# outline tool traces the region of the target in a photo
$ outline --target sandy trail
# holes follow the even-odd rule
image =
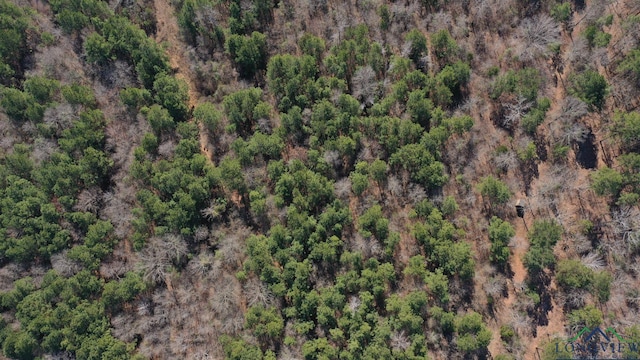
[[[169,58],[171,67],[176,71],[176,78],[183,80],[187,84],[189,97],[188,104],[190,109],[196,106],[200,97],[194,82],[196,77],[192,70],[187,57],[187,47],[180,37],[180,31],[175,14],[175,10],[171,5],[168,0],[154,0],[154,5],[156,10],[157,28],[155,39],[158,43],[166,43],[165,50]],[[205,155],[209,161],[213,163],[211,150],[209,148],[209,138],[203,124],[198,124],[200,137],[199,139],[201,150]]]

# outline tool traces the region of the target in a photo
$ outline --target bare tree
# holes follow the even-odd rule
[[[577,142],[582,142],[586,141],[591,131],[584,125],[580,123],[574,123],[570,125],[563,128],[563,132],[560,138],[562,144],[568,145]]]
[[[229,228],[219,230],[219,238],[213,241],[217,241],[218,249],[216,256],[224,267],[231,270],[237,270],[241,266],[245,251],[245,240],[251,233],[250,229],[245,226],[235,219],[230,225]]]
[[[404,331],[394,331],[391,337],[391,344],[392,348],[403,351],[407,349],[411,344],[411,342],[409,338]]]
[[[31,158],[38,166],[44,161],[50,158],[50,157],[58,148],[56,141],[48,139],[42,138],[38,138],[34,140],[33,149],[31,154]]]
[[[50,257],[52,268],[61,275],[65,277],[70,277],[74,275],[79,272],[83,267],[74,260],[69,259],[67,255],[68,251],[64,249],[64,251],[54,254]]]
[[[113,335],[121,340],[126,341],[134,341],[135,339],[136,332],[141,330],[137,326],[135,316],[132,314],[127,312],[123,312],[116,315],[111,318],[111,326],[113,330]]]
[[[259,131],[265,134],[271,134],[273,129],[273,125],[270,119],[268,118],[259,118],[257,121],[257,127]]]
[[[203,251],[196,257],[191,260],[187,266],[187,271],[192,275],[200,278],[215,275],[217,275],[213,273],[214,267],[214,256],[211,252],[207,251]]]
[[[577,309],[582,308],[586,304],[587,298],[589,294],[585,291],[580,289],[573,289],[570,291],[564,292],[560,292],[557,297],[558,302],[562,304],[564,308],[569,309]]]
[[[483,29],[489,29],[496,25],[497,22],[494,19],[494,10],[495,6],[491,0],[480,0],[474,6],[470,7],[471,15],[475,20],[476,18],[475,24]]]
[[[217,220],[223,214],[226,209],[226,200],[219,198],[214,198],[210,200],[209,205],[201,210],[201,216],[210,221]]]
[[[196,242],[201,242],[207,240],[209,237],[209,228],[206,226],[199,226],[195,229],[193,237]]]
[[[177,144],[176,144],[175,140],[171,139],[168,139],[168,140],[161,143],[158,147],[158,154],[164,158],[169,158],[173,156],[175,149]]]
[[[403,192],[403,189],[401,181],[395,176],[392,175],[388,177],[387,186],[387,188],[390,194],[394,197],[398,197],[402,196]]]
[[[518,167],[518,161],[516,155],[513,151],[505,151],[507,152],[502,152],[494,156],[492,159],[497,168],[502,171],[507,172]]]
[[[373,161],[384,157],[384,152],[381,146],[378,141],[364,138],[362,141],[362,148],[357,156],[357,160],[360,161],[372,162]]]
[[[589,108],[585,102],[579,99],[572,96],[568,96],[562,101],[562,105],[560,107],[560,111],[557,116],[554,117],[554,121],[572,122],[579,119],[584,116],[589,112]]]
[[[59,135],[61,134],[63,130],[70,128],[73,124],[73,122],[76,118],[76,112],[70,104],[66,103],[61,103],[56,106],[47,108],[44,113],[43,122],[47,125]]]
[[[346,200],[348,199],[351,193],[351,187],[352,187],[350,179],[346,177],[339,180],[334,183],[334,192],[335,194],[339,199]]]
[[[505,294],[507,282],[505,277],[503,275],[497,274],[484,283],[483,287],[486,293],[490,297],[495,300],[502,298]]]
[[[55,79],[59,79],[64,83],[80,82],[85,78],[84,69],[70,41],[60,41],[57,45],[44,47],[40,48],[41,55],[36,58],[36,68],[42,72],[44,76]]]
[[[124,199],[130,198],[134,198],[135,188],[120,181],[116,187],[116,192],[105,192],[103,198],[103,206],[100,213],[100,218],[104,220],[110,220],[114,228],[114,232],[117,237],[124,238],[128,233],[131,227],[130,221],[134,218],[131,213],[132,205]]]
[[[139,253],[140,261],[138,265],[144,276],[145,280],[157,283],[159,283],[167,280],[168,273],[172,265],[176,265],[181,262],[188,252],[187,246],[183,237],[175,234],[168,234],[161,237],[154,237],[150,239],[144,249]]]
[[[359,297],[357,296],[354,296],[350,297],[348,305],[351,312],[353,313],[357,312],[361,304],[361,301]]]
[[[615,235],[621,237],[624,243],[631,249],[637,248],[640,243],[640,211],[635,207],[623,207],[613,212],[612,216],[613,220],[611,224]]]
[[[261,305],[266,308],[273,304],[275,297],[270,291],[265,283],[260,280],[256,278],[250,278],[243,286],[244,294],[247,300],[248,306]]]
[[[419,2],[396,2],[391,6],[392,20],[391,29],[390,33],[394,35],[397,41],[396,46],[400,46],[402,40],[402,34],[409,30],[414,23],[413,19],[414,15],[419,12]]]
[[[297,349],[290,345],[289,346],[285,345],[284,345],[278,357],[278,360],[298,360],[303,358],[300,350],[298,347]]]
[[[59,351],[61,352],[57,352],[50,354],[45,354],[43,358],[43,359],[48,360],[75,360],[76,356],[71,352],[65,351]]]
[[[241,311],[235,311],[233,315],[223,320],[219,321],[220,331],[226,334],[236,334],[240,332],[244,328],[244,324],[245,320],[243,315]]]
[[[410,183],[412,184],[409,184],[407,198],[414,204],[415,204],[427,198],[427,194],[425,188],[420,185],[414,183]]]
[[[215,6],[209,3],[205,3],[197,8],[193,21],[194,25],[199,29],[201,29],[196,36],[195,43],[195,49],[201,59],[205,59],[210,56],[211,52],[221,45],[216,41],[214,36],[210,36],[209,34],[214,34],[218,25],[222,22],[224,18],[216,8]]]
[[[373,104],[378,86],[375,72],[368,64],[356,70],[352,79],[352,92],[354,97],[359,100],[363,107],[369,106]]]
[[[364,238],[359,232],[355,232],[354,237],[353,235],[349,241],[349,246],[352,251],[359,252],[361,253],[363,257],[367,259],[373,257],[377,257],[382,254],[383,250],[378,241],[372,238],[374,237]]]
[[[425,23],[427,23],[431,32],[436,32],[442,30],[446,30],[450,32],[454,29],[453,28],[454,20],[452,16],[449,12],[445,12],[441,10],[435,13],[432,13],[427,16]]]
[[[616,105],[628,110],[634,107],[638,106],[638,102],[640,87],[640,79],[637,79],[626,74],[616,74],[610,83],[613,97],[616,101]]]
[[[80,211],[89,212],[96,214],[100,208],[101,203],[103,196],[101,189],[97,187],[93,187],[86,189],[82,190],[78,195],[78,201],[74,206],[74,210]]]
[[[545,14],[541,14],[532,18],[528,18],[522,21],[518,33],[518,38],[521,45],[520,57],[524,60],[532,60],[538,55],[546,55],[549,51],[549,45],[558,41],[560,32],[559,24],[552,18]]]
[[[601,255],[594,252],[589,252],[589,253],[581,257],[581,260],[582,264],[594,271],[600,271],[604,269],[606,264],[604,260],[601,256]]]
[[[587,40],[583,37],[579,37],[574,40],[569,46],[566,57],[570,63],[577,71],[581,71],[588,64],[590,60],[589,56],[590,52],[589,46]]]
[[[517,125],[525,114],[528,112],[532,105],[532,103],[522,96],[519,96],[514,102],[504,104],[504,110],[505,114],[502,119],[501,126],[502,126],[508,129],[511,129]]]
[[[23,134],[24,135],[29,137],[34,138],[37,136],[38,130],[36,124],[32,121],[25,121],[20,128],[20,130]]]
[[[520,311],[513,311],[511,314],[510,320],[509,322],[513,329],[521,336],[527,336],[531,333],[532,325],[533,321],[524,313]]]

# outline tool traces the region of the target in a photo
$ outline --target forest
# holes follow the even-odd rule
[[[0,359],[306,359],[503,359],[639,358],[640,320],[640,0],[0,0]],[[628,345],[594,350],[573,344],[587,330],[596,330]]]

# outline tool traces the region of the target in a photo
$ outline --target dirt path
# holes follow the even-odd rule
[[[511,270],[513,273],[512,281],[513,287],[509,287],[509,295],[504,304],[511,307],[517,295],[517,292],[524,282],[527,274],[527,272],[523,264],[523,259],[525,254],[529,247],[527,239],[527,230],[525,224],[527,220],[531,221],[530,216],[525,216],[525,220],[517,219],[515,225],[516,233],[510,244],[511,248],[511,253],[509,261]]]
[[[169,2],[169,0],[154,0],[154,5],[156,10],[157,28],[155,39],[158,43],[162,43],[166,44],[165,50],[169,58],[170,65],[176,72],[176,78],[184,80],[188,87],[188,105],[190,109],[196,106],[200,97],[194,82],[195,76],[190,66],[187,56],[187,47],[179,36],[180,31],[174,9]],[[209,146],[209,140],[207,132],[204,128],[203,124],[199,124],[200,144],[201,150],[212,163],[212,155]]]
[[[524,222],[518,219],[516,223],[516,234],[512,242],[512,253],[510,259],[510,265],[514,275],[512,279],[514,287],[509,289],[509,295],[504,304],[511,308],[517,296],[520,286],[524,286],[524,282],[527,276],[527,272],[523,264],[523,259],[529,247],[527,236],[527,226],[531,226],[534,220],[529,211],[525,216]],[[527,349],[524,353],[524,360],[536,359],[536,350],[552,335],[562,333],[564,328],[563,317],[563,311],[556,303],[552,297],[552,310],[547,314],[548,320],[547,326],[537,327],[536,337],[527,343]]]
[[[508,295],[506,299],[499,305],[499,309],[496,313],[496,321],[491,326],[494,333],[492,340],[489,346],[489,350],[494,357],[502,352],[502,347],[499,330],[501,325],[509,322],[508,316],[512,313],[512,310],[519,294],[522,290],[527,273],[523,263],[524,256],[529,247],[527,239],[527,230],[524,222],[528,225],[532,221],[530,213],[525,214],[525,222],[518,218],[514,222],[516,233],[509,245],[511,250],[510,252],[509,263],[513,275],[507,287]],[[533,354],[528,351],[524,354],[526,360],[533,359]],[[536,341],[528,343],[531,344]]]

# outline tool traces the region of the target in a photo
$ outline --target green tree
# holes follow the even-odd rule
[[[226,156],[221,162],[219,167],[221,179],[224,185],[228,187],[229,189],[238,191],[242,194],[246,192],[247,188],[242,171],[242,167],[237,159],[232,159]]]
[[[11,358],[24,360],[33,359],[34,357],[34,350],[36,350],[38,346],[37,340],[33,338],[33,336],[27,332],[21,331],[16,332],[10,332],[3,342],[3,350],[5,355]]]
[[[87,107],[94,108],[97,104],[95,96],[92,90],[88,86],[77,84],[68,85],[62,86],[61,91],[63,96],[65,100],[71,104],[78,105],[82,105]]]
[[[411,116],[411,119],[415,122],[421,125],[428,130],[430,126],[431,113],[434,107],[434,106],[430,99],[426,95],[424,91],[416,90],[410,93],[406,104],[407,110]]]
[[[245,341],[241,339],[233,339],[224,337],[222,341],[223,347],[224,352],[227,359],[232,360],[242,360],[259,359],[263,359],[263,354],[261,350],[255,345],[249,344]]]
[[[0,14],[3,15],[0,21],[0,34],[3,34],[0,38],[0,84],[10,85],[14,76],[22,74],[23,58],[28,54],[27,37],[27,30],[30,25],[29,17],[24,9],[7,0],[0,0]]]
[[[60,87],[59,81],[53,79],[49,79],[41,76],[32,76],[24,81],[23,86],[26,92],[30,93],[40,104],[46,104],[53,100],[54,95],[59,91]]]
[[[537,276],[545,269],[555,265],[556,260],[553,252],[553,248],[560,239],[563,231],[562,227],[552,220],[536,220],[528,234],[530,244],[530,248],[524,257],[523,262],[528,271],[530,276]]]
[[[610,196],[616,199],[623,187],[623,176],[617,171],[606,166],[599,169],[590,175],[592,188],[599,196]]]
[[[110,281],[105,284],[101,300],[106,308],[110,308],[112,309],[120,307],[126,302],[133,300],[136,296],[147,288],[146,284],[138,273],[128,271],[124,278],[117,281]]]
[[[586,289],[590,288],[594,280],[594,274],[592,270],[588,268],[578,260],[571,259],[567,259],[559,262],[557,267],[556,280],[560,286],[564,288],[568,292],[578,289]]]
[[[0,106],[5,109],[6,114],[14,120],[19,122],[30,121],[40,122],[44,114],[45,107],[37,102],[35,97],[32,94],[12,88],[0,88]]]
[[[152,99],[151,94],[147,89],[143,89],[132,87],[128,87],[130,88],[125,88],[120,91],[120,98],[123,104],[127,106],[131,110],[137,111],[143,106],[149,105]]]
[[[360,173],[355,171],[350,174],[349,178],[351,182],[353,192],[359,197],[369,186],[369,177],[365,174]]]
[[[167,109],[157,104],[154,104],[150,107],[145,107],[141,109],[141,113],[145,115],[151,127],[156,135],[160,135],[161,133],[165,133],[175,128],[175,124],[174,120]]]
[[[517,71],[510,70],[496,78],[490,87],[490,91],[489,96],[493,99],[497,99],[503,94],[512,94],[523,97],[525,99],[532,102],[536,100],[540,87],[542,84],[542,78],[538,70],[534,68],[526,67]]]
[[[488,231],[489,231],[489,239],[491,243],[490,256],[490,260],[494,263],[500,266],[505,266],[508,262],[510,252],[508,246],[510,240],[515,234],[515,230],[511,224],[494,216],[491,220]]]
[[[172,76],[164,74],[159,74],[156,78],[153,84],[153,89],[157,103],[166,108],[171,116],[177,121],[182,121],[186,120],[188,111],[187,104],[189,99],[187,85],[183,80],[179,80]]]
[[[220,124],[221,114],[212,103],[201,103],[196,106],[194,110],[193,115],[194,119],[199,123],[203,124],[206,129],[211,133],[209,134],[215,134],[218,128],[219,122]]]
[[[269,116],[270,109],[267,103],[261,101],[262,91],[258,88],[249,88],[232,93],[226,96],[223,100],[224,111],[233,127],[237,133],[244,137],[251,135],[253,127],[258,119]]]
[[[409,54],[409,58],[414,61],[415,64],[420,64],[423,56],[426,55],[427,49],[427,40],[425,36],[417,29],[412,29],[405,37],[405,41],[409,42],[411,45]]]
[[[304,343],[302,347],[302,352],[305,360],[317,360],[334,359],[338,357],[338,350],[328,342],[326,338],[317,338],[319,339],[310,340]]]
[[[391,21],[391,14],[388,5],[384,4],[379,7],[377,12],[380,18],[380,28],[383,32],[383,33],[387,31],[389,28]]]
[[[493,334],[488,330],[482,320],[482,316],[473,311],[456,319],[456,329],[458,334],[457,345],[460,350],[466,353],[478,351],[486,349],[490,342]]]
[[[454,63],[445,65],[443,69],[436,75],[436,81],[439,86],[444,86],[448,89],[452,96],[459,98],[461,95],[461,88],[466,85],[470,78],[470,69],[469,65],[461,61],[458,61]]]
[[[565,358],[569,359],[574,356],[573,352],[568,351],[565,347],[567,344],[566,339],[562,338],[554,338],[549,340],[546,344],[542,346],[542,360],[556,360],[559,358]]]
[[[563,24],[566,30],[567,29],[571,19],[571,15],[572,11],[570,2],[565,2],[558,4],[554,5],[551,9],[550,15],[557,21]]]
[[[112,54],[113,50],[113,44],[108,41],[101,35],[97,33],[91,33],[87,38],[84,44],[85,50],[87,57],[87,61],[94,63],[101,64],[105,64],[112,60],[115,60],[115,56]]]
[[[620,141],[622,147],[631,150],[637,149],[640,145],[640,112],[628,112],[616,111],[613,118],[612,134]]]
[[[623,61],[619,65],[617,70],[621,72],[625,72],[632,75],[636,80],[640,79],[640,49],[634,49],[627,54]]]
[[[384,217],[382,213],[382,207],[379,205],[374,205],[363,213],[358,220],[362,235],[368,237],[374,235],[379,241],[383,242],[386,240],[389,233],[389,220]]]
[[[0,294],[0,304],[3,309],[14,309],[25,297],[37,289],[34,284],[32,278],[27,276],[19,279],[14,282],[14,288],[7,292]]]
[[[278,313],[275,308],[269,308],[267,309],[260,305],[256,306],[249,308],[245,315],[246,322],[245,326],[252,331],[254,335],[260,339],[265,339],[262,341],[276,341],[282,334],[284,327],[284,322],[282,318]]]
[[[424,281],[431,294],[443,304],[449,302],[449,282],[447,276],[443,273],[442,269],[438,268],[435,272],[426,271],[424,277]]]
[[[478,191],[480,192],[484,199],[486,199],[489,203],[490,207],[504,204],[510,200],[511,196],[511,192],[507,186],[500,180],[496,178],[491,175],[482,178],[477,186]]]
[[[13,148],[11,153],[5,155],[4,162],[7,169],[10,173],[21,177],[27,179],[31,178],[31,172],[34,168],[34,164],[30,157],[31,153],[30,147],[25,144],[15,144]]]
[[[125,37],[128,32],[121,29],[114,29],[113,32],[122,32],[118,37],[122,36],[121,42],[124,43],[128,51],[134,59],[135,69],[139,79],[146,89],[153,89],[154,83],[159,74],[169,74],[171,70],[167,54],[164,51],[155,41],[146,38],[144,32],[137,36],[142,36],[144,40],[137,42]],[[132,27],[133,25],[127,23],[126,27]],[[136,28],[135,31],[142,31]]]
[[[325,43],[323,39],[315,36],[309,33],[305,33],[299,40],[298,45],[303,54],[308,55],[313,57],[317,63],[320,63],[325,50]]]
[[[596,71],[589,69],[579,74],[572,74],[569,79],[570,85],[569,92],[589,105],[594,109],[601,110],[605,103],[605,99],[609,92],[608,85],[605,78]]]
[[[90,187],[96,185],[101,186],[107,184],[109,179],[108,175],[113,165],[113,161],[103,152],[88,146],[83,153],[83,157],[79,160],[78,164],[82,172],[81,177],[86,187]]]
[[[452,63],[456,55],[459,50],[457,43],[446,29],[443,29],[437,32],[436,32],[431,35],[431,45],[435,56],[438,60],[442,66]]]
[[[593,305],[588,305],[582,309],[572,311],[568,316],[569,324],[574,327],[580,326],[585,327],[592,329],[602,324],[603,320],[603,316],[602,312]]]
[[[397,168],[402,168],[408,171],[413,181],[423,185],[428,189],[433,189],[443,185],[446,181],[446,176],[444,173],[444,165],[435,159],[432,153],[427,150],[425,146],[418,144],[410,144],[402,147],[392,154],[389,160],[390,165]]]
[[[229,54],[238,68],[240,75],[245,78],[249,78],[253,77],[255,73],[266,68],[267,60],[267,51],[266,36],[258,32],[254,32],[249,36],[233,34],[228,37],[226,43],[226,49]]]
[[[613,278],[611,273],[605,270],[603,270],[594,274],[593,284],[593,288],[595,292],[597,298],[600,303],[605,303],[609,300],[610,296],[611,285]]]
[[[319,95],[315,82],[318,74],[317,61],[310,55],[305,55],[301,57],[297,57],[286,54],[279,54],[270,58],[267,67],[267,83],[271,92],[275,95],[279,104],[278,106],[281,111],[287,111],[294,106],[302,108],[309,107],[313,101]]]

